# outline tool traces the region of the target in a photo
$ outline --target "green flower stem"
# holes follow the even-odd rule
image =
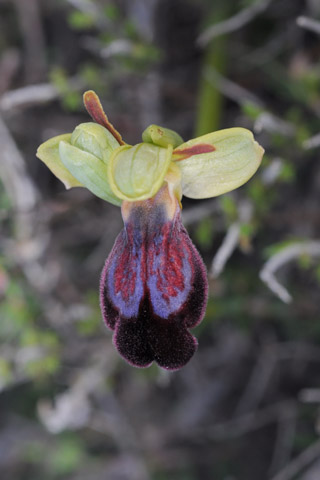
[[[220,73],[224,74],[226,67],[226,36],[222,36],[213,40],[207,47],[204,55],[198,96],[196,121],[195,130],[195,137],[200,136],[219,129],[221,117],[221,113],[223,104],[223,98],[219,90],[206,78],[205,73],[208,67],[212,67]],[[230,4],[224,0],[214,2],[214,6],[212,10],[211,23],[217,23],[227,18],[230,12]]]

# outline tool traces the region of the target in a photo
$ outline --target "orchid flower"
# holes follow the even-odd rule
[[[85,187],[102,199],[120,207],[125,226],[118,236],[103,268],[100,286],[100,302],[103,318],[107,326],[114,331],[113,339],[116,349],[130,364],[139,367],[148,367],[154,360],[160,367],[170,370],[178,370],[190,360],[197,348],[197,339],[188,331],[202,321],[205,312],[208,293],[208,284],[205,266],[181,221],[181,195],[195,199],[202,199],[216,196],[232,190],[244,184],[256,171],[261,161],[264,150],[254,139],[251,132],[243,128],[231,128],[204,135],[186,142],[174,131],[154,125],[149,126],[142,134],[143,142],[133,146],[126,144],[106,116],[97,95],[92,90],[84,93],[84,104],[95,123],[85,123],[78,125],[72,133],[57,136],[45,142],[39,147],[37,155],[68,188],[80,186]]]

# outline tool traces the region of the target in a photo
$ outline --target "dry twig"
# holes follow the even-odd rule
[[[252,204],[247,201],[242,201],[239,205],[239,221],[232,223],[229,227],[226,235],[221,245],[215,255],[213,259],[210,272],[213,277],[217,278],[223,270],[226,263],[234,251],[237,246],[239,242],[240,235],[241,229],[241,224],[249,222],[252,216]]]
[[[263,103],[258,97],[248,90],[239,85],[220,74],[217,70],[210,66],[205,69],[204,75],[207,81],[210,83],[225,96],[231,99],[240,105],[243,105],[249,102],[253,103],[257,106],[262,107]]]
[[[212,39],[225,34],[232,32],[241,28],[247,24],[252,20],[259,14],[266,10],[272,0],[260,0],[239,12],[235,15],[222,22],[213,25],[208,28],[199,36],[197,41],[200,46],[205,47]]]
[[[5,92],[0,99],[0,111],[9,111],[16,108],[24,108],[29,106],[34,105],[45,103],[54,100],[59,97],[59,93],[56,87],[50,84],[45,83],[43,84],[39,84],[27,86],[17,89]]]
[[[53,85],[49,83],[40,83],[42,84],[30,85],[4,93],[0,99],[0,110],[5,111],[9,111],[13,109],[20,109],[52,101],[60,97],[61,95],[58,89]],[[86,86],[82,80],[75,76],[68,79],[68,84],[71,89],[82,90]]]
[[[320,35],[320,22],[310,18],[303,16],[299,16],[297,19],[297,25],[301,27],[311,31]]]
[[[320,133],[317,134],[305,140],[302,145],[305,150],[316,148],[320,146]]]
[[[316,256],[320,256],[320,241],[312,241],[308,242],[296,243],[285,248],[271,257],[264,265],[260,273],[261,280],[266,283],[271,290],[285,303],[291,303],[292,298],[287,289],[276,279],[275,274],[279,268],[302,255]]]
[[[182,216],[183,224],[187,226],[200,221],[208,217],[212,214],[218,213],[221,209],[218,201],[214,198],[215,199],[208,200],[204,202],[186,209],[182,211]]]
[[[222,423],[206,428],[206,431],[201,431],[201,434],[206,435],[212,439],[221,441],[227,439],[240,437],[250,432],[261,429],[265,426],[275,422],[283,416],[283,412],[286,411],[288,405],[288,401],[282,401],[268,406],[262,409],[253,411]]]
[[[273,455],[269,471],[271,474],[277,472],[285,466],[288,462],[290,458],[295,436],[296,429],[297,411],[297,407],[295,403],[289,403],[284,411],[282,415],[279,419],[276,438]]]
[[[290,480],[294,478],[305,468],[317,459],[319,458],[320,454],[320,440],[318,440],[305,450],[287,465],[271,479],[273,480]]]
[[[259,133],[265,131],[273,133],[279,133],[283,135],[289,137],[295,135],[296,129],[294,125],[277,117],[269,112],[263,111],[257,118],[254,125],[254,132]]]
[[[40,260],[46,250],[49,240],[49,232],[47,227],[46,218],[39,219],[39,211],[38,204],[40,195],[37,189],[27,171],[24,160],[16,145],[14,140],[0,116],[0,143],[2,147],[1,154],[1,164],[0,175],[13,207],[13,216],[15,232],[15,239],[7,242],[6,249],[6,254],[15,260],[15,262],[21,266],[27,278],[32,286],[37,290],[42,292],[50,290],[57,280],[59,274],[59,270],[54,263],[50,264],[49,260],[45,266]]]
[[[27,81],[30,82],[41,81],[45,76],[47,68],[46,63],[46,57],[44,36],[41,19],[38,0],[28,0],[27,2],[23,0],[14,0],[20,24],[22,34],[25,46],[25,65]]]
[[[0,134],[1,156],[1,168],[0,173],[4,186],[13,205],[16,211],[21,212],[27,212],[35,208],[38,198],[38,193],[36,188],[26,171],[24,160],[2,118],[0,116]]]
[[[0,95],[4,92],[9,88],[13,78],[17,72],[21,61],[20,55],[18,49],[14,48],[9,48],[4,51],[0,60]]]

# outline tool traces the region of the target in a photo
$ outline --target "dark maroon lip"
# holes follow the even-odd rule
[[[168,219],[163,203],[155,202],[150,212],[150,201],[148,207],[147,216],[142,202],[132,208],[124,229],[119,235],[103,269],[100,287],[100,300],[103,317],[107,326],[114,331],[113,342],[120,355],[132,365],[139,367],[147,367],[154,361],[162,368],[176,370],[182,367],[191,359],[197,348],[197,339],[187,330],[199,324],[204,316],[207,300],[208,287],[205,265],[182,224],[178,202],[176,202],[176,213],[173,219]]]

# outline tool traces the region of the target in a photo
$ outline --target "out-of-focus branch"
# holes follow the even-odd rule
[[[304,388],[299,394],[299,398],[302,402],[309,403],[320,403],[320,389],[318,388]]]
[[[50,84],[44,83],[46,84],[40,84],[27,86],[4,93],[0,99],[0,111],[9,111],[16,108],[24,108],[33,105],[49,102],[59,97],[59,93],[56,87]]]
[[[294,125],[279,118],[269,112],[265,111],[260,114],[257,118],[254,125],[254,130],[257,134],[265,130],[272,133],[276,132],[281,134],[285,136],[294,136],[296,129]]]
[[[32,85],[5,92],[0,99],[0,111],[9,111],[13,109],[20,109],[52,101],[60,97],[61,95],[58,89],[53,85],[49,83],[42,83],[40,84]],[[72,89],[81,90],[86,86],[82,80],[75,76],[69,79],[68,80],[68,84]]]
[[[286,466],[271,479],[274,480],[290,480],[294,478],[306,467],[316,460],[320,455],[320,439],[306,449]]]
[[[310,18],[303,16],[299,16],[297,19],[297,25],[301,27],[311,31],[320,35],[320,22]]]
[[[286,465],[288,464],[291,454],[295,436],[296,431],[297,415],[297,406],[294,402],[293,404],[288,403],[287,408],[282,413],[282,417],[279,418],[277,429],[277,434],[274,449],[273,455],[269,471],[272,474],[279,471]]]
[[[0,60],[0,95],[7,90],[10,86],[12,79],[16,73],[19,67],[21,59],[18,49],[14,48],[9,48],[4,51]]]
[[[45,399],[40,400],[38,404],[38,414],[42,422],[50,433],[59,433],[67,429],[75,430],[88,425],[92,411],[92,407],[89,397],[91,393],[103,387],[107,371],[111,370],[113,355],[105,355],[105,350],[101,356],[101,351],[95,365],[82,371],[80,375],[69,389],[55,398],[55,405],[53,406]],[[106,359],[110,360],[107,363]]]
[[[5,188],[14,207],[17,212],[26,212],[31,210],[35,207],[38,197],[38,192],[33,182],[27,174],[25,167],[24,160],[2,118],[0,116],[0,134],[1,156],[1,167],[0,174]]]
[[[13,0],[17,11],[21,30],[25,46],[25,63],[26,77],[28,82],[34,82],[42,80],[45,76],[47,67],[46,66],[45,44],[39,8],[38,0]]]
[[[320,146],[320,133],[319,133],[305,140],[302,145],[304,149],[308,150],[311,149],[316,148]]]
[[[232,32],[241,28],[251,21],[259,14],[266,10],[272,0],[258,0],[257,2],[244,9],[235,15],[222,22],[209,27],[199,36],[197,42],[201,47],[205,47],[212,39],[225,34]]]
[[[86,14],[92,16],[96,26],[103,31],[112,29],[112,22],[109,21],[108,18],[100,7],[97,2],[90,1],[84,0],[66,0],[69,4],[77,10]]]
[[[252,204],[247,201],[242,201],[239,206],[239,221],[232,223],[228,229],[227,233],[221,245],[215,255],[213,259],[211,268],[210,272],[213,277],[217,278],[223,270],[226,263],[234,251],[237,246],[239,242],[241,226],[242,223],[247,223],[250,221],[252,214]]]
[[[275,157],[270,163],[261,173],[261,179],[263,184],[267,186],[272,185],[278,178],[280,174],[283,167],[283,159]]]
[[[226,97],[234,101],[240,105],[243,105],[249,102],[253,103],[258,107],[265,107],[261,99],[248,90],[220,74],[217,70],[210,66],[205,69],[204,75],[208,82],[209,82]],[[297,130],[294,125],[277,117],[273,114],[267,111],[263,111],[257,118],[254,125],[254,131],[257,133],[264,131],[280,133],[285,136],[293,136]]]
[[[231,256],[238,244],[240,235],[240,222],[235,222],[229,227],[221,245],[215,255],[212,262],[211,271],[211,275],[215,278],[217,278],[223,270],[227,261]]]
[[[207,201],[198,205],[193,206],[182,211],[182,216],[183,224],[187,226],[200,221],[208,217],[212,214],[220,212],[220,208],[219,204],[215,198],[211,200]]]
[[[239,104],[242,105],[248,102],[252,102],[258,106],[262,106],[263,104],[261,100],[255,95],[251,92],[222,75],[215,69],[211,66],[209,66],[205,69],[204,74],[205,78],[217,88],[224,96],[233,100]]]
[[[291,303],[292,298],[287,289],[276,279],[275,274],[279,268],[302,255],[320,256],[320,241],[309,241],[311,242],[296,243],[285,248],[270,258],[264,265],[260,273],[261,280],[266,283],[271,290],[285,303]]]
[[[6,254],[12,257],[22,268],[31,285],[42,292],[50,289],[57,280],[59,271],[54,264],[50,265],[44,265],[39,261],[44,253],[49,241],[49,234],[45,218],[39,218],[40,214],[38,207],[39,198],[40,196],[38,191],[27,171],[24,160],[3,120],[0,118],[0,129],[1,161],[0,176],[9,198],[13,207],[13,216],[15,232],[15,239],[7,242],[6,246]]]
[[[208,436],[208,438],[220,441],[227,439],[240,437],[252,431],[258,430],[266,425],[277,421],[282,416],[288,405],[288,401],[282,401],[268,406],[231,419],[225,422],[207,428],[206,432],[202,431],[196,433],[206,435]]]
[[[82,44],[87,50],[103,59],[109,59],[113,57],[113,56],[128,55],[132,54],[134,47],[133,42],[127,39],[120,38],[110,42],[107,46],[103,46],[102,42],[92,37],[87,36],[82,42]]]

